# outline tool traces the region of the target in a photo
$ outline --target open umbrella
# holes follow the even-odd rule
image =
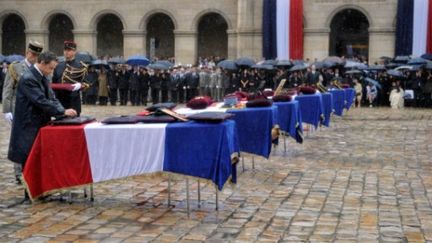
[[[323,62],[318,61],[311,64],[312,65],[313,65],[317,68],[315,69],[320,69],[325,68],[324,62]]]
[[[398,56],[394,58],[393,62],[400,63],[406,63],[410,60],[409,56]]]
[[[234,62],[239,66],[245,66],[250,67],[254,65],[255,65],[255,61],[251,58],[247,57],[241,57],[243,58],[239,58]]]
[[[308,65],[304,64],[298,64],[294,66],[289,69],[290,72],[299,71],[304,70],[308,68]]]
[[[156,61],[155,64],[159,64],[167,66],[169,68],[173,67],[174,65],[173,63],[167,60],[158,60],[160,61]]]
[[[3,63],[5,60],[5,56],[4,56],[0,54],[0,63]]]
[[[142,66],[146,66],[151,62],[145,56],[141,55],[134,55],[130,56],[126,62],[126,63],[130,65]]]
[[[114,58],[110,58],[108,61],[109,64],[125,64],[126,62],[123,58],[119,57],[112,57]]]
[[[97,68],[103,67],[107,69],[109,69],[110,68],[108,64],[105,60],[103,60],[97,59],[99,60],[95,60],[91,62],[90,66],[95,66]]]
[[[93,61],[97,59],[96,57],[92,55],[89,52],[83,51],[79,52],[78,51],[76,55],[75,56],[75,60],[79,62],[81,61],[85,63],[89,64]]]
[[[251,66],[251,68],[266,70],[272,70],[274,69],[272,65],[258,64]]]
[[[4,61],[8,63],[16,62],[17,60],[17,62],[21,61],[25,59],[25,57],[21,55],[19,55],[13,54],[15,55],[10,55],[6,57]]]
[[[432,61],[432,53],[426,53],[422,55],[421,58],[425,59],[430,60]]]
[[[154,64],[150,64],[146,67],[148,68],[158,70],[165,70],[169,69],[169,67],[165,65],[161,64],[153,63]]]
[[[63,56],[57,56],[56,60],[57,58],[57,62],[64,62],[65,61],[65,57]]]
[[[294,65],[293,64],[290,60],[278,60],[275,65],[276,66],[286,67],[290,67]]]
[[[368,68],[366,67],[368,66],[362,63],[348,60],[348,62],[347,60],[344,66],[346,68],[351,68],[364,69]]]
[[[265,60],[260,63],[260,64],[265,65],[270,65],[274,66],[277,65],[278,61],[271,59],[267,60]]]
[[[417,58],[413,58],[408,61],[408,65],[422,65],[426,64],[426,60],[422,58],[416,57]]]
[[[368,77],[366,77],[365,80],[366,81],[373,84],[374,85],[378,88],[380,89],[382,88],[381,84],[377,81]]]
[[[216,65],[220,68],[228,70],[237,70],[238,68],[235,62],[231,60],[224,60],[220,62]]]
[[[379,71],[383,71],[387,69],[383,66],[381,65],[380,65],[371,65],[366,69],[368,70]]]
[[[404,78],[404,77],[403,73],[397,70],[392,69],[390,70],[389,71],[388,69],[387,74],[392,76],[396,78]]]
[[[431,70],[432,70],[432,61],[428,61],[425,67],[426,69]]]
[[[336,56],[330,56],[323,59],[323,61],[324,63],[336,65],[344,65],[345,61],[341,58]]]
[[[355,69],[347,71],[346,70],[345,74],[362,74],[363,72],[359,70]]]

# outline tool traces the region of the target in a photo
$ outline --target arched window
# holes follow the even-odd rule
[[[330,55],[341,56],[361,56],[368,57],[369,41],[369,35],[368,30],[369,26],[369,22],[366,16],[361,12],[357,10],[353,9],[344,9],[336,14],[333,18],[330,25],[331,30],[330,37]]]
[[[157,57],[160,59],[166,59],[174,56],[174,49],[175,45],[174,36],[174,24],[171,18],[167,15],[163,13],[156,13],[150,17],[146,27],[147,34],[146,41],[146,48],[149,58]]]
[[[60,56],[63,55],[64,41],[67,40],[73,40],[74,36],[72,31],[74,27],[72,21],[67,15],[63,14],[57,14],[53,16],[49,23],[49,50]]]
[[[123,29],[123,25],[119,17],[113,14],[107,14],[100,18],[97,24],[97,56],[123,56],[123,35],[122,31]]]
[[[227,30],[228,26],[226,21],[219,13],[208,13],[200,18],[198,25],[198,57],[204,57],[217,56],[221,58],[227,58],[228,42]]]
[[[26,48],[25,24],[21,17],[16,14],[10,14],[4,19],[2,27],[2,55],[20,54],[24,56]]]

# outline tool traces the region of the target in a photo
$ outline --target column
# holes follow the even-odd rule
[[[308,28],[304,30],[304,59],[309,58],[310,60],[314,60],[314,58],[318,58],[320,60],[328,56],[329,56],[329,48],[330,32],[329,28]]]
[[[77,47],[78,51],[87,51],[92,54],[94,55],[98,54],[96,53],[97,43],[97,32],[93,30],[73,30],[74,37],[74,41],[77,43]]]
[[[227,30],[228,42],[228,56],[227,58],[231,60],[235,60],[237,57],[237,34],[236,30]]]
[[[129,56],[138,54],[143,55],[145,54],[145,37],[146,37],[143,31],[141,30],[123,30],[123,54],[125,58],[129,57]]]
[[[378,61],[381,56],[387,56],[391,57],[394,56],[395,50],[395,28],[384,28],[376,27],[374,28],[369,28],[369,48],[368,55],[369,63],[372,64],[377,61]]]
[[[197,60],[197,33],[196,31],[184,30],[174,30],[175,40],[175,51],[176,63],[187,64],[196,64]]]

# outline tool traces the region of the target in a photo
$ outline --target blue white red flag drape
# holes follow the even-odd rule
[[[303,59],[303,0],[265,0],[263,7],[263,56],[267,59],[277,59],[281,60],[298,59]]]
[[[425,53],[432,53],[432,0],[398,0],[397,18],[396,37],[396,45],[395,52],[396,56],[405,55],[410,55],[419,56]]]

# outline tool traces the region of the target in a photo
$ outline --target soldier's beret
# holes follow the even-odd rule
[[[32,52],[36,54],[40,54],[42,52],[43,48],[43,44],[40,43],[36,41],[31,40],[28,45],[28,49],[31,53]]]
[[[175,108],[176,106],[176,104],[171,102],[167,102],[165,103],[161,103],[155,104],[151,106],[146,108],[147,111],[153,112],[157,110],[158,109],[162,108],[166,108],[171,110]]]
[[[66,40],[65,42],[64,40],[64,48],[65,50],[69,49],[72,50],[76,50],[77,46],[77,45],[74,41],[70,40]]]
[[[303,94],[314,94],[316,93],[316,89],[314,87],[308,86],[303,86],[305,87],[300,87],[299,92]]]
[[[275,102],[290,102],[292,100],[292,96],[285,94],[281,94],[279,95],[273,96],[272,100]]]
[[[206,96],[199,96],[192,99],[188,102],[186,106],[192,109],[204,109],[206,108],[213,103],[213,101],[210,97]]]
[[[221,122],[234,116],[234,114],[222,112],[201,112],[203,113],[199,113],[191,115],[190,114],[187,118],[190,120],[193,120],[201,122]]]
[[[256,100],[249,101],[246,103],[246,107],[252,108],[253,107],[267,107],[272,105],[272,101],[271,101],[267,99],[254,99]]]
[[[249,93],[247,97],[248,102],[249,101],[257,99],[264,99],[268,98],[261,93],[262,92],[259,92],[255,93]]]

